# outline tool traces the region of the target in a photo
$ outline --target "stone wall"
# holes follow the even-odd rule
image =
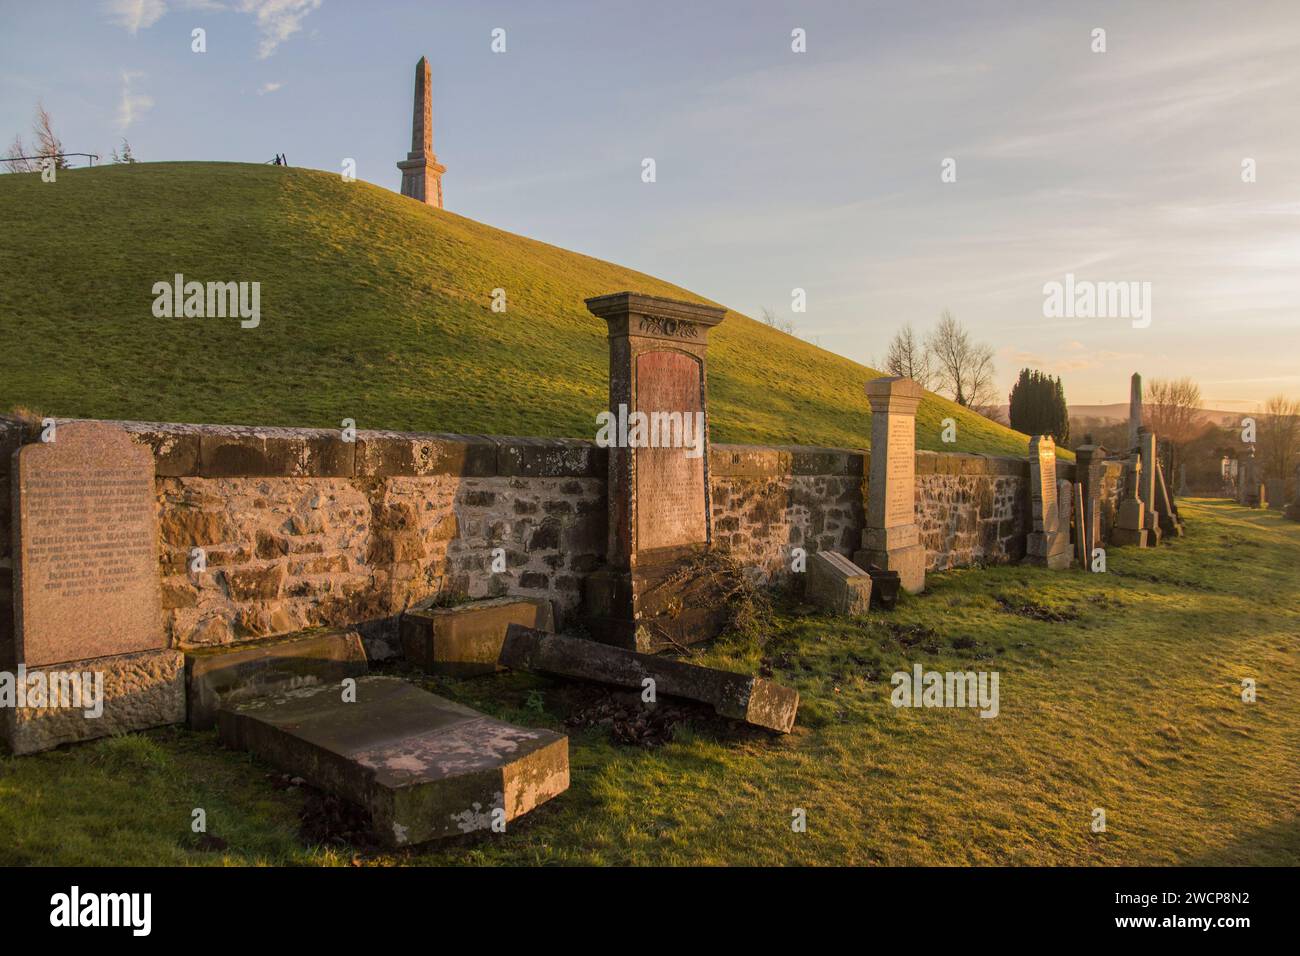
[[[714,545],[726,548],[746,566],[760,569],[762,581],[784,580],[790,573],[792,548],[800,547],[809,553],[832,549],[848,556],[859,547],[863,525],[866,454],[847,450],[791,447],[731,446],[711,445],[710,464],[710,506]]]
[[[395,617],[413,603],[441,593],[485,597],[509,593],[552,600],[562,627],[580,606],[584,577],[602,562],[606,545],[607,453],[586,441],[361,431],[351,443],[329,430],[121,423],[155,453],[160,536],[159,555],[165,632],[173,646],[211,645],[285,633],[315,625],[358,625],[379,655],[395,646]],[[793,547],[851,554],[860,547],[870,453],[843,449],[713,445],[709,456],[712,538],[770,582],[788,578]],[[965,454],[917,452],[918,520],[930,570],[1014,561],[1023,556],[1030,520],[1027,460]],[[0,663],[12,653],[10,459],[20,440],[20,425],[0,418]],[[1109,528],[1122,481],[1119,463],[1106,462],[1102,527]],[[190,568],[194,548],[202,549],[207,568],[196,573]],[[1074,465],[1061,461],[1057,477],[1073,479]],[[504,561],[505,571],[493,572],[494,548]]]

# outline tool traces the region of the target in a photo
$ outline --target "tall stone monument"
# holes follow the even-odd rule
[[[61,687],[70,699],[6,707],[0,717],[0,735],[14,753],[26,753],[67,743],[184,720],[185,709],[183,655],[169,648],[162,627],[153,453],[118,427],[96,421],[57,424],[52,441],[23,445],[13,455],[13,524],[15,631],[15,663],[25,669],[29,686],[35,676],[49,688]],[[95,686],[102,708],[86,704],[85,698]]]
[[[915,509],[915,414],[925,390],[913,380],[899,377],[884,377],[867,382],[866,393],[872,410],[870,467],[866,519],[861,548],[854,556],[854,563],[863,568],[873,564],[883,569],[899,572],[901,586],[910,593],[920,593],[925,585],[926,552],[921,543]]]
[[[690,576],[691,563],[710,548],[706,353],[708,331],[723,320],[726,309],[629,292],[623,292],[586,299],[588,311],[607,322],[610,362],[609,387],[609,520],[606,566],[587,576],[586,612],[589,629],[596,640],[647,653],[711,638],[723,624],[723,608],[707,584]]]
[[[1066,512],[1060,497],[1061,490],[1056,478],[1056,455],[1054,439],[1048,434],[1031,437],[1029,450],[1030,482],[1033,528],[1028,536],[1025,563],[1061,570],[1069,568],[1072,560],[1067,519],[1063,521],[1063,516]]]
[[[1138,448],[1139,442],[1138,432],[1142,422],[1142,381],[1140,373],[1133,373],[1131,379],[1129,425],[1129,451]]]
[[[1148,534],[1146,524],[1145,507],[1138,493],[1141,478],[1142,462],[1140,456],[1134,456],[1129,461],[1125,477],[1124,498],[1120,506],[1115,528],[1111,530],[1110,540],[1113,545],[1146,548],[1148,544]]]
[[[443,208],[441,178],[446,168],[438,163],[432,144],[431,72],[427,58],[421,57],[416,67],[411,150],[406,160],[397,162],[397,166],[402,172],[401,194],[438,208]]]

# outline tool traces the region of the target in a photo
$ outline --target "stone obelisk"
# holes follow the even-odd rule
[[[432,147],[431,73],[427,58],[422,57],[416,66],[411,149],[406,160],[398,162],[397,166],[402,172],[401,194],[438,208],[443,208],[441,178],[446,168],[438,163]]]
[[[1139,447],[1138,429],[1142,424],[1142,382],[1140,373],[1133,373],[1131,380],[1129,424],[1129,452]]]

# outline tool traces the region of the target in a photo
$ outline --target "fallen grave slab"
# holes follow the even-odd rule
[[[398,678],[370,676],[356,679],[356,702],[345,702],[338,686],[321,685],[296,689],[219,708],[217,728],[226,745],[251,752],[284,771],[300,776],[314,785],[366,807],[372,815],[376,837],[394,848],[489,829],[498,821],[506,824],[566,790],[569,784],[568,738],[550,731],[516,727],[420,689]]]
[[[235,703],[272,693],[317,684],[337,685],[343,678],[363,676],[369,668],[360,633],[350,629],[320,629],[267,640],[220,646],[186,649],[185,656],[189,727],[198,731],[215,726],[218,707],[223,703]]]
[[[500,662],[509,667],[553,676],[591,680],[640,690],[646,677],[654,680],[656,693],[710,704],[719,715],[786,734],[793,728],[799,701],[799,692],[764,679],[626,650],[589,640],[547,633],[511,624],[501,654]]]
[[[404,657],[427,672],[462,677],[491,673],[499,669],[498,660],[508,625],[513,623],[548,631],[554,629],[552,607],[548,600],[535,598],[503,597],[448,607],[433,606],[432,599],[412,607],[403,613],[399,630]]]
[[[807,568],[806,596],[813,603],[834,614],[851,615],[865,614],[869,611],[872,593],[872,578],[867,572],[839,553],[825,550],[811,555]]]

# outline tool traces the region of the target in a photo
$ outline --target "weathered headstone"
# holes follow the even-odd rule
[[[118,427],[94,422],[71,422],[57,426],[54,442],[26,444],[15,455],[14,544],[17,660],[29,667],[164,648],[157,553],[157,504],[154,493],[154,460],[152,452]]]
[[[1039,435],[1031,438],[1029,447],[1030,483],[1033,529],[1028,536],[1025,562],[1058,570],[1070,567],[1071,557],[1068,524],[1063,523],[1060,490],[1056,477],[1056,454],[1054,439],[1048,435]]]
[[[1148,547],[1148,535],[1146,524],[1145,508],[1138,494],[1138,489],[1142,467],[1141,457],[1133,456],[1129,462],[1125,477],[1124,499],[1120,506],[1115,528],[1111,532],[1110,542],[1117,546],[1132,546],[1143,548]]]
[[[920,593],[925,585],[926,551],[921,543],[915,508],[915,415],[925,390],[911,378],[885,377],[867,382],[866,391],[872,412],[870,469],[865,527],[861,550],[855,553],[853,562],[863,568],[871,564],[899,573],[901,586],[910,593]]]
[[[618,646],[646,652],[712,638],[722,626],[724,611],[706,583],[683,577],[687,564],[708,550],[711,543],[709,503],[706,353],[708,331],[723,320],[726,309],[622,291],[586,300],[589,311],[608,322],[609,360],[609,522],[606,566],[589,575],[585,585],[587,621],[593,637]],[[637,421],[647,423],[638,439]]]
[[[1181,519],[1176,505],[1169,493],[1160,459],[1156,457],[1156,466],[1155,500],[1158,511],[1160,529],[1163,536],[1181,537],[1184,531]]]
[[[1139,449],[1141,465],[1138,485],[1140,498],[1144,507],[1144,513],[1149,542],[1153,546],[1161,543],[1161,516],[1156,499],[1157,462],[1156,445],[1156,434],[1145,427],[1140,427],[1139,432]]]
[[[868,613],[871,601],[872,580],[869,574],[841,554],[831,551],[822,551],[814,554],[809,558],[807,569],[806,596],[809,601],[835,614],[856,615]]]
[[[30,753],[62,744],[182,721],[185,715],[185,682],[183,654],[169,649],[163,632],[157,552],[157,519],[153,454],[119,427],[105,423],[76,421],[57,424],[52,441],[24,445],[13,454],[14,663],[26,670],[26,685],[60,689],[41,703],[27,695],[26,703],[5,708],[0,718],[0,737],[13,753]],[[88,691],[98,699],[90,706],[83,706]]]
[[[432,147],[431,69],[426,57],[421,57],[416,68],[412,128],[412,144],[406,160],[397,162],[397,166],[402,172],[400,194],[441,209],[443,205],[441,178],[446,168],[438,163]]]

